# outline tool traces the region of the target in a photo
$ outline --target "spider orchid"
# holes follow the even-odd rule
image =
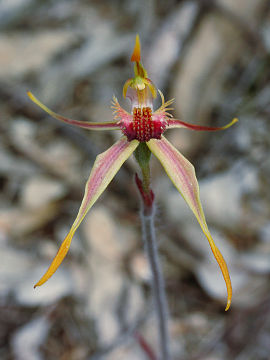
[[[32,93],[28,92],[29,98],[51,116],[66,123],[90,130],[122,130],[123,136],[106,151],[97,156],[85,187],[85,193],[77,216],[69,232],[60,247],[56,255],[48,269],[34,287],[44,284],[54,273],[60,265],[68,252],[74,233],[90,209],[109,184],[122,165],[142,142],[146,144],[152,153],[158,158],[172,182],[185,200],[197,219],[203,232],[208,240],[214,256],[222,272],[227,288],[227,301],[226,310],[230,308],[232,293],[231,281],[226,263],[221,253],[214,242],[207,226],[199,195],[199,189],[193,165],[163,136],[164,130],[175,128],[184,128],[199,131],[214,131],[227,129],[238,121],[234,118],[230,123],[222,127],[210,127],[194,125],[173,118],[169,112],[173,99],[165,102],[163,94],[158,90],[161,100],[161,106],[154,112],[153,101],[157,96],[157,91],[141,62],[140,41],[137,34],[131,60],[134,64],[134,77],[126,81],[123,88],[123,96],[129,99],[131,103],[131,112],[128,112],[121,107],[117,99],[113,96],[112,107],[114,114],[114,121],[106,122],[87,122],[70,119],[62,116],[54,112],[41,103]]]

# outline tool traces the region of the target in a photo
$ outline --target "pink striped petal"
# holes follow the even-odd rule
[[[230,127],[238,121],[237,117],[236,119],[235,117],[231,122],[226,125],[222,127],[212,127],[196,125],[187,123],[183,121],[175,119],[168,119],[167,122],[167,129],[178,128],[186,128],[191,130],[202,131],[215,131],[224,130]]]
[[[41,108],[51,116],[56,119],[72,125],[73,125],[90,130],[120,130],[120,128],[117,121],[105,122],[88,122],[75,120],[64,117],[54,112],[47,107],[43,104],[29,91],[27,93],[30,99]]]
[[[85,188],[85,193],[77,216],[68,234],[61,245],[56,255],[47,271],[35,285],[34,287],[44,284],[54,273],[60,265],[68,252],[74,233],[87,213],[93,205],[109,184],[124,162],[133,152],[140,143],[136,140],[128,142],[124,136],[121,139],[106,151],[97,156]]]
[[[209,242],[212,251],[220,267],[226,284],[228,296],[227,301],[226,312],[229,308],[231,303],[232,291],[230,277],[226,263],[222,255],[216,246],[208,229],[199,196],[199,189],[193,165],[182,155],[178,151],[175,147],[174,148],[163,136],[161,140],[151,139],[147,144],[152,153],[159,159],[167,174],[177,189],[181,194],[195,215],[203,231]]]

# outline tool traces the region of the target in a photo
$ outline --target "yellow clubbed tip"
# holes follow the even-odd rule
[[[140,48],[140,41],[138,33],[136,36],[134,49],[133,52],[132,56],[131,57],[131,62],[139,62],[140,60],[140,56],[141,58],[140,53],[141,53]]]
[[[33,94],[29,91],[27,91],[27,94],[30,99],[34,102],[36,103],[37,100]]]
[[[27,94],[30,99],[37,105],[46,112],[53,117],[57,116],[57,114],[52,111],[38,100],[30,91],[27,91]]]
[[[235,124],[235,123],[239,121],[239,119],[238,118],[234,118],[231,122],[223,127],[222,128],[222,129],[226,129],[230,127]]]

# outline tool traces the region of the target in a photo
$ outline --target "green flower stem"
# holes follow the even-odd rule
[[[160,353],[160,360],[170,360],[171,358],[169,348],[168,315],[168,307],[165,290],[163,274],[161,268],[159,260],[154,221],[155,214],[154,195],[150,187],[150,168],[149,163],[151,155],[150,151],[145,143],[140,143],[135,152],[136,159],[140,166],[142,174],[142,181],[136,174],[136,182],[141,196],[142,202],[141,220],[144,245],[151,271],[151,277],[152,289],[158,321]]]
[[[136,159],[141,169],[142,175],[142,182],[143,190],[147,195],[151,191],[150,186],[150,168],[149,164],[151,156],[151,153],[149,149],[145,143],[140,143],[138,147],[136,149],[134,153]]]

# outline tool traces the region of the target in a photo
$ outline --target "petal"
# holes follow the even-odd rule
[[[198,131],[215,131],[224,130],[230,127],[238,121],[237,117],[236,119],[235,117],[231,122],[226,125],[222,127],[212,127],[196,125],[187,123],[183,121],[175,119],[169,119],[167,122],[167,129],[178,128],[185,128]]]
[[[64,117],[54,112],[47,107],[43,104],[29,91],[27,93],[30,99],[41,108],[51,116],[56,119],[72,125],[73,125],[90,130],[119,130],[120,128],[118,124],[119,123],[115,121],[109,122],[87,122],[75,120],[67,118]]]
[[[145,81],[144,82],[149,88],[154,99],[155,98],[157,97],[157,91],[155,86],[152,81],[148,78],[147,78],[143,80]]]
[[[128,142],[124,136],[121,139],[106,151],[97,156],[85,188],[85,193],[77,216],[68,234],[61,245],[56,255],[47,271],[40,280],[36,283],[34,287],[44,284],[54,273],[61,264],[69,249],[73,235],[87,213],[93,205],[109,184],[124,162],[133,152],[140,143],[136,140]]]
[[[220,267],[226,284],[228,296],[227,301],[226,312],[229,308],[231,303],[232,291],[230,277],[226,263],[222,255],[216,246],[208,229],[199,196],[199,189],[193,165],[182,155],[178,151],[163,136],[161,140],[151,139],[147,144],[152,153],[159,159],[167,174],[177,189],[181,194],[195,215],[203,231],[209,242],[212,251]]]
[[[123,87],[123,96],[125,99],[126,95],[128,89],[131,85],[133,81],[133,79],[128,79],[125,83]]]

